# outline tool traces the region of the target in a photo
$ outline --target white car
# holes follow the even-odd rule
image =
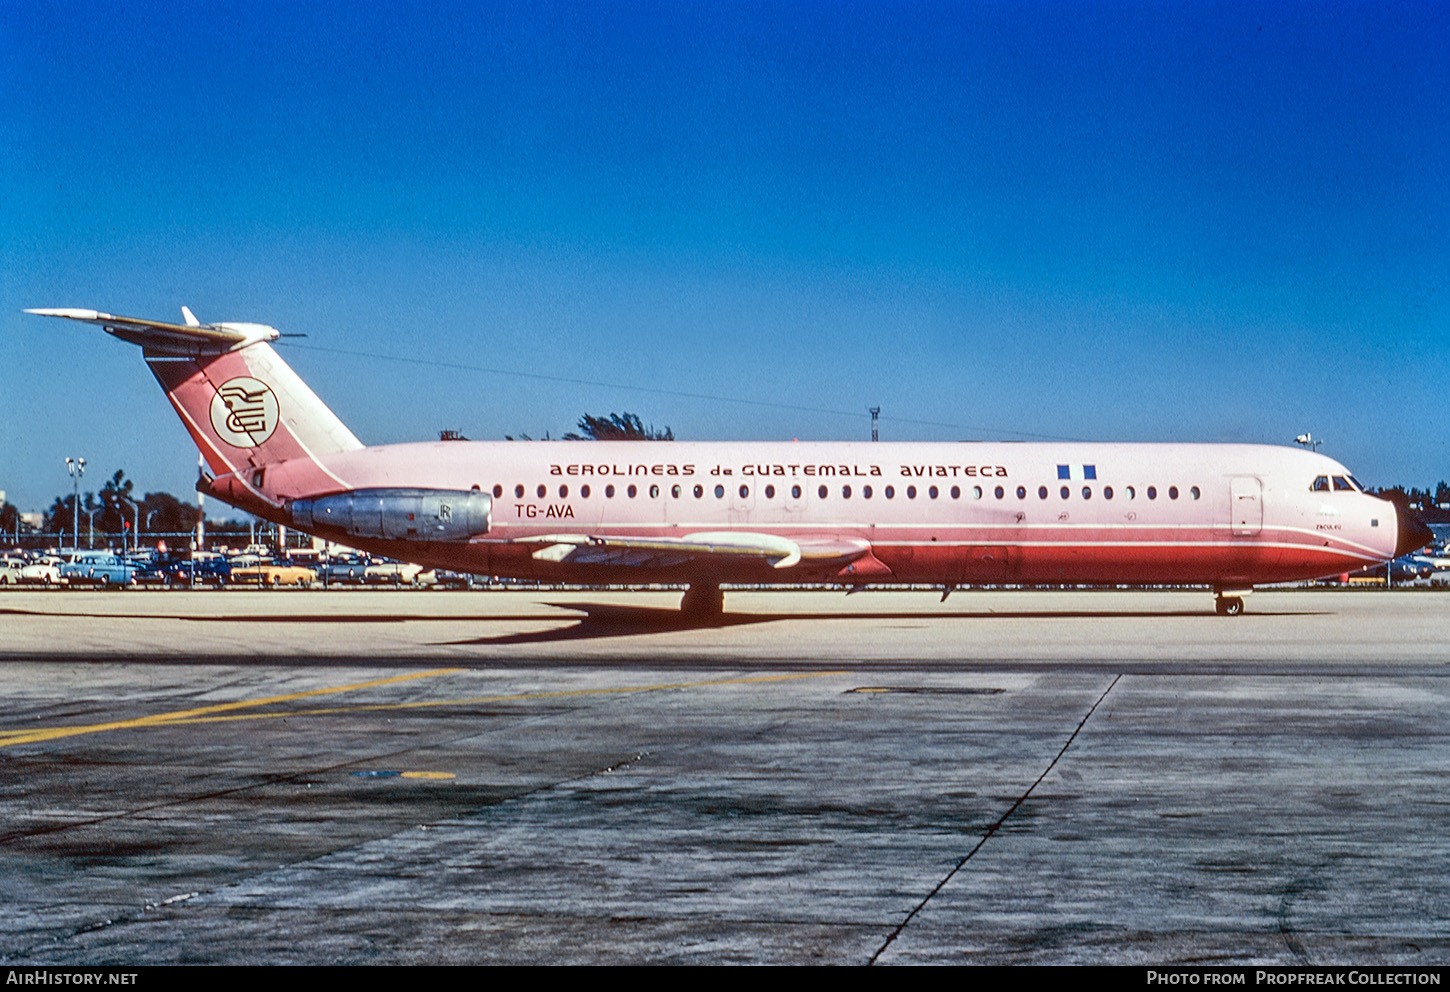
[[[26,563],[20,572],[20,582],[27,584],[41,584],[49,586],[59,585],[62,581],[60,574],[60,559],[50,556],[46,556],[34,561]]]
[[[424,571],[422,566],[416,564],[396,561],[380,561],[367,565],[362,581],[369,584],[417,585],[420,574]]]
[[[21,580],[22,571],[26,563],[23,559],[8,557],[0,558],[0,585],[18,584]]]

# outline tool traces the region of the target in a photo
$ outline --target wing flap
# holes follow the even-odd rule
[[[652,568],[672,567],[693,562],[723,561],[733,559],[762,559],[779,569],[791,567],[803,560],[848,562],[869,554],[870,544],[863,540],[820,539],[797,541],[776,535],[747,532],[701,532],[677,538],[574,534],[548,534],[515,539],[520,542],[544,545],[531,556],[538,560],[576,564],[602,564]]]

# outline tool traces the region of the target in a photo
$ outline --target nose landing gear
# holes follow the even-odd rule
[[[1221,616],[1237,616],[1243,613],[1244,607],[1243,597],[1252,592],[1252,588],[1235,589],[1223,588],[1215,588],[1215,609],[1217,614]]]

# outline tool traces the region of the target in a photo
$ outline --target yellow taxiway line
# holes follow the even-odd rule
[[[141,728],[176,722],[185,722],[212,714],[276,704],[301,699],[346,692],[424,678],[460,673],[468,669],[448,668],[421,672],[341,686],[310,690],[294,693],[196,708],[125,720],[73,727],[38,728],[23,730],[0,731],[0,747],[29,743],[114,730]]]
[[[412,680],[464,672],[469,669],[451,667],[347,685],[184,710],[125,720],[79,726],[0,731],[0,748],[109,731],[190,724],[412,709],[588,696],[652,692],[693,688],[777,682],[849,674],[844,671],[813,672],[702,681],[541,692],[395,703],[360,704],[348,706],[287,710],[263,713],[238,713],[234,711],[249,709],[307,698],[353,691]]]

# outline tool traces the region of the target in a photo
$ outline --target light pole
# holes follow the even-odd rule
[[[79,480],[84,473],[86,462],[84,458],[76,458],[66,457],[67,472],[73,477],[73,513],[74,531],[73,548],[77,553],[79,549],[78,526],[80,510],[79,497]]]
[[[132,548],[133,553],[139,552],[139,504],[132,500],[122,497],[118,497],[118,502],[129,503],[133,509]],[[125,549],[125,536],[123,532],[123,546],[122,550],[124,555]],[[124,532],[124,518],[123,520],[123,530]]]
[[[197,519],[194,550],[204,550],[205,544],[205,502],[205,493],[198,490]],[[206,476],[206,468],[203,455],[198,453],[198,465],[199,481]]]

